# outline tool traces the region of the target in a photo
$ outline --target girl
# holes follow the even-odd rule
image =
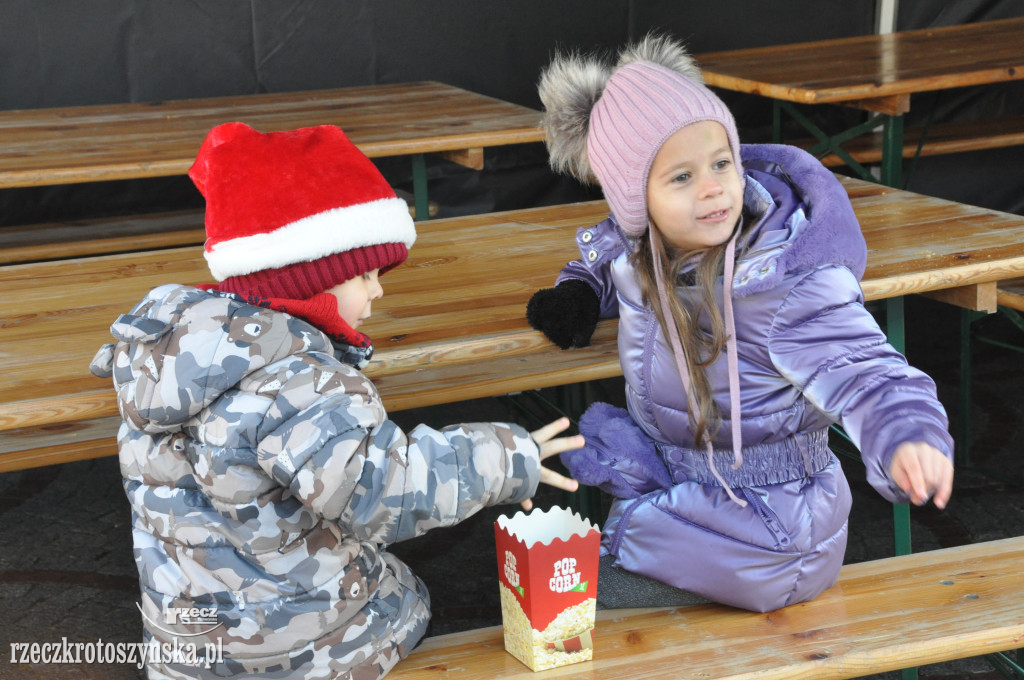
[[[725,104],[703,84],[698,66],[678,43],[652,37],[622,51],[615,67],[577,56],[558,57],[541,77],[540,90],[552,167],[600,184],[611,209],[610,218],[577,234],[583,258],[565,266],[554,288],[536,292],[526,311],[531,324],[563,348],[587,345],[598,316],[619,316],[619,355],[625,377],[628,413],[605,404],[593,404],[580,423],[587,446],[562,458],[577,480],[602,487],[616,497],[603,531],[600,606],[640,606],[669,603],[657,588],[649,600],[622,592],[623,575],[631,592],[662,583],[684,590],[678,601],[708,599],[761,612],[811,599],[834,583],[843,559],[851,497],[846,479],[827,442],[827,426],[839,421],[862,453],[870,483],[887,499],[945,506],[952,489],[952,442],[933,382],[893,349],[864,306],[859,284],[866,260],[866,246],[844,189],[820,163],[797,148],[774,145],[740,147],[735,123]]]

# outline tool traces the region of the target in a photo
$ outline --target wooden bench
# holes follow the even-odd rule
[[[905,130],[903,138],[902,158],[912,158],[918,155],[921,136],[925,132],[925,143],[920,148],[920,157],[1014,146],[1024,144],[1024,116],[1000,119],[959,122],[931,126],[927,131],[917,128]],[[854,138],[843,145],[844,150],[857,161],[863,164],[881,163],[883,155],[883,136],[881,132],[875,132]],[[845,160],[835,154],[828,154],[819,159],[826,167],[840,167],[846,164]],[[800,139],[790,143],[806,149],[813,147],[818,141],[813,139]]]
[[[179,211],[7,227],[0,227],[0,265],[58,260],[99,255],[145,251],[203,244],[205,240],[204,215],[201,210]],[[398,191],[399,196],[408,202],[410,214],[415,220],[417,216],[412,196]],[[430,217],[437,216],[439,205],[431,201],[428,208]]]
[[[187,173],[206,134],[217,124],[239,120],[265,132],[324,124],[339,125],[369,158],[411,156],[413,193],[407,197],[416,216],[438,211],[427,199],[425,154],[432,153],[472,169],[483,169],[485,148],[542,141],[539,111],[438,82],[427,81],[298,92],[247,95],[160,102],[0,111],[0,189],[182,175]],[[203,235],[190,229],[188,215],[155,214],[113,219],[0,228],[0,240],[11,248],[0,259],[0,264],[37,260],[38,246],[56,242],[60,258],[119,252],[134,239],[138,241],[137,250],[202,243]]]
[[[274,93],[159,102],[0,111],[0,184],[0,188],[51,185],[186,174],[210,128],[228,121],[243,121],[263,132],[323,124],[340,125],[358,147],[370,158],[436,153],[468,167],[482,168],[484,148],[543,140],[543,133],[539,128],[540,112],[441,83],[429,81],[298,92]]]
[[[602,321],[589,348],[562,352],[526,324],[524,310],[529,297],[539,288],[550,286],[562,265],[578,256],[574,230],[598,222],[608,214],[605,202],[592,202],[420,222],[419,237],[408,262],[385,276],[385,292],[364,330],[375,340],[376,354],[367,372],[380,388],[387,409],[398,410],[619,376],[615,320]],[[112,438],[119,417],[111,384],[88,374],[88,364],[98,347],[109,340],[108,326],[154,286],[166,283],[200,284],[211,280],[199,247],[191,247],[0,267],[0,472],[115,453]],[[862,286],[868,300],[942,291],[955,303],[983,309],[998,281],[1024,275],[1024,218],[843,178],[869,245],[868,268]]]
[[[1018,278],[999,283],[997,290],[997,300],[998,304],[1018,311],[1024,311],[1024,278]]]
[[[0,252],[0,265],[6,265],[109,254],[156,250],[204,243],[205,237],[202,211],[191,210],[119,217],[80,220],[7,227],[0,227],[0,238],[4,242]]]
[[[1024,16],[1006,19],[895,32],[746,48],[695,55],[709,86],[768,97],[775,101],[775,139],[781,139],[781,111],[785,110],[815,137],[828,135],[795,109],[794,105],[838,104],[884,115],[879,121],[886,131],[884,149],[881,138],[867,141],[861,152],[879,158],[881,183],[901,187],[902,157],[917,144],[904,144],[902,116],[910,110],[912,95],[954,88],[996,84],[1024,78],[1024,63],[1019,46]],[[1019,142],[1002,138],[1004,131],[978,129],[969,131],[952,126],[938,131],[937,137],[949,136],[945,151],[942,144],[931,145],[933,152],[949,152],[955,145],[982,148],[982,144],[1004,145]],[[840,163],[837,158],[830,158],[828,164]]]
[[[714,604],[680,608],[610,610],[599,612],[594,632],[594,660],[543,672],[543,677],[624,680],[699,678],[706,680],[824,680],[853,677],[927,664],[1024,648],[1024,536],[844,566],[837,584],[814,600],[760,615]],[[539,677],[504,650],[501,626],[429,638],[387,676],[396,680],[525,680]]]

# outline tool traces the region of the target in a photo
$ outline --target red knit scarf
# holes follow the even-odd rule
[[[368,336],[352,328],[338,313],[338,300],[333,294],[324,292],[304,300],[280,298],[266,298],[253,295],[242,297],[250,304],[283,312],[305,320],[328,335],[332,341],[345,343],[357,347],[369,347],[372,341]],[[216,284],[209,284],[199,287],[207,290],[216,288]]]

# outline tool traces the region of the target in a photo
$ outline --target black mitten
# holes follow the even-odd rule
[[[527,319],[532,327],[543,332],[551,341],[563,349],[588,346],[599,317],[600,307],[600,300],[591,287],[584,281],[569,279],[552,288],[539,290],[531,298],[527,307]]]

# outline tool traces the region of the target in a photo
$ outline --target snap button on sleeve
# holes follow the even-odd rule
[[[581,240],[585,243],[589,243],[593,238],[592,232],[588,231],[584,231],[581,236]]]
[[[598,253],[597,251],[593,249],[589,251],[587,256],[589,261],[592,262],[596,261],[598,257]]]

